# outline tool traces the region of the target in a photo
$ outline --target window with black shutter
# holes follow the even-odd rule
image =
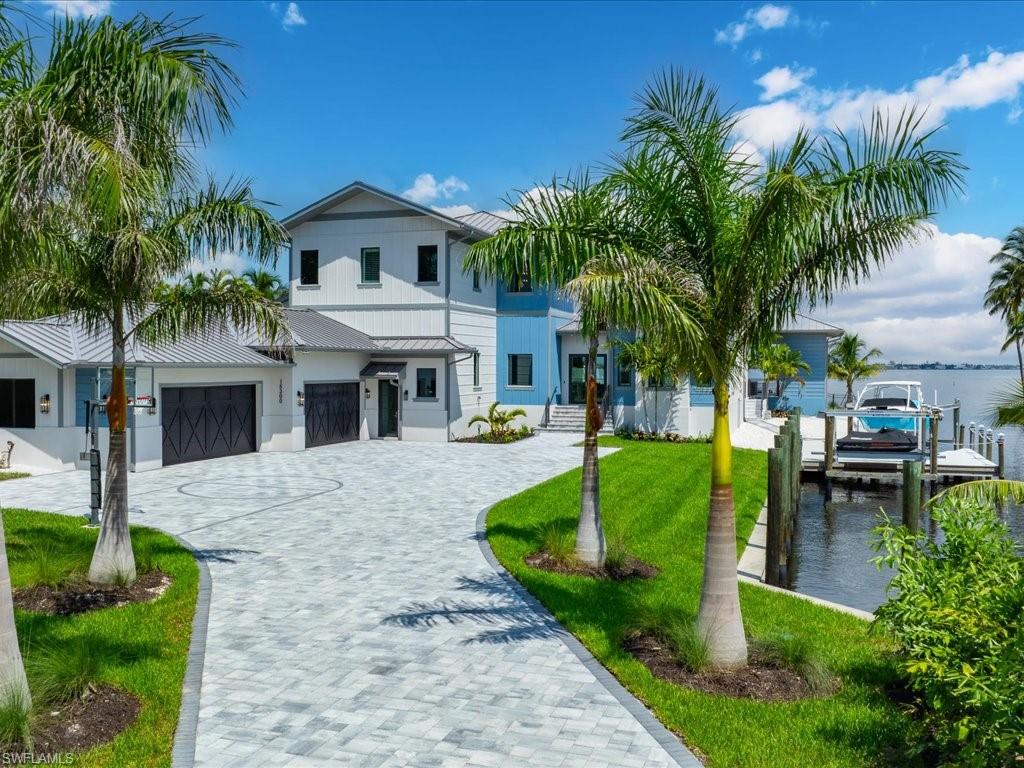
[[[437,245],[422,245],[418,247],[418,274],[417,281],[423,283],[434,283],[438,282],[438,249]]]
[[[303,285],[319,285],[319,250],[302,250],[300,253],[300,283]]]
[[[532,354],[510,354],[508,357],[508,386],[532,386]]]
[[[364,284],[380,284],[380,249],[376,247],[361,248],[361,282]]]
[[[35,379],[0,379],[0,428],[35,428],[36,409],[35,396]]]

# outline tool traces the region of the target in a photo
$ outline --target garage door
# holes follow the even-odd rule
[[[306,447],[312,447],[359,439],[359,383],[318,383],[305,385],[305,409]]]
[[[161,392],[161,402],[163,437],[163,464],[168,465],[256,451],[255,426],[255,385],[228,385],[226,386],[163,388]]]

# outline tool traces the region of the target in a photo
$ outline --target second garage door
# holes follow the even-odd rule
[[[329,383],[305,384],[305,409],[306,447],[326,445],[359,439],[359,383]]]
[[[161,416],[163,431],[163,464],[167,465],[256,451],[255,424],[255,387],[251,385],[230,385],[203,387],[164,387],[161,393]]]

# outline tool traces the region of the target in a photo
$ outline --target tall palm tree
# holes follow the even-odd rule
[[[829,301],[834,293],[864,278],[909,241],[926,233],[922,226],[947,197],[961,188],[963,167],[954,154],[931,149],[918,117],[912,110],[890,120],[877,114],[853,137],[840,132],[816,137],[801,129],[787,148],[772,150],[761,167],[734,150],[739,113],[721,107],[716,92],[700,78],[668,70],[645,88],[622,136],[628,147],[614,172],[619,196],[630,210],[629,222],[642,236],[646,251],[694,276],[700,297],[695,318],[702,332],[698,339],[679,339],[680,353],[697,380],[712,387],[714,401],[710,505],[698,628],[708,643],[711,663],[726,668],[745,665],[747,654],[738,594],[729,415],[730,393],[740,362],[765,343],[799,308]]]
[[[99,584],[136,578],[127,518],[127,482],[125,358],[131,343],[158,344],[220,326],[248,327],[270,338],[284,335],[280,308],[238,281],[197,281],[167,289],[164,280],[183,273],[195,256],[240,248],[261,263],[273,262],[287,235],[253,195],[247,182],[198,183],[191,148],[202,143],[214,129],[230,126],[230,106],[239,91],[238,80],[218,52],[229,43],[215,36],[187,31],[188,22],[154,21],[141,16],[122,23],[111,19],[57,22],[45,66],[26,74],[20,88],[0,104],[0,128],[6,141],[0,153],[0,228],[19,227],[36,246],[4,275],[0,309],[13,317],[66,312],[94,332],[110,334],[112,379],[106,407],[110,432],[102,524],[88,577]]]
[[[582,333],[588,344],[585,430],[580,512],[575,551],[580,560],[595,566],[604,565],[605,541],[601,519],[597,436],[604,419],[596,397],[596,365],[600,336],[612,328],[653,329],[658,320],[684,337],[696,331],[686,312],[686,282],[670,268],[635,250],[623,235],[628,231],[624,219],[629,213],[612,185],[605,178],[594,181],[583,172],[556,180],[533,195],[521,195],[516,203],[511,201],[513,223],[471,247],[464,261],[464,271],[479,270],[482,274],[512,282],[518,275],[529,274],[533,285],[553,286],[575,301]]]
[[[766,384],[770,382],[780,382],[779,397],[782,397],[789,382],[796,381],[803,387],[805,381],[800,374],[811,373],[811,367],[803,358],[800,352],[792,348],[780,340],[776,340],[762,349],[759,356],[759,366],[763,373]]]
[[[288,297],[288,288],[276,273],[260,268],[251,268],[242,273],[242,278],[246,281],[262,295],[272,301],[283,303]]]
[[[1015,227],[1007,237],[998,253],[991,257],[990,262],[997,267],[991,277],[989,287],[985,297],[985,306],[991,314],[999,314],[1007,325],[1007,332],[1001,352],[1014,345],[1017,354],[1020,380],[1024,387],[1024,353],[1021,348],[1024,343],[1024,227]]]
[[[885,370],[884,364],[872,361],[872,358],[881,357],[882,353],[878,348],[867,349],[866,342],[860,338],[858,334],[844,333],[829,351],[828,368],[828,376],[834,379],[844,381],[846,385],[846,401],[848,405],[852,404],[855,383],[857,379],[868,378],[878,375]]]

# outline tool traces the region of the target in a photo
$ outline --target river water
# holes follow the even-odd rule
[[[804,483],[791,564],[791,586],[797,591],[870,611],[885,601],[885,589],[892,573],[879,570],[869,561],[875,554],[871,548],[872,530],[878,522],[880,510],[898,520],[901,514],[901,492],[899,486],[834,485],[832,502],[825,502],[823,488],[816,483]],[[948,404],[958,397],[962,403],[961,418],[963,422],[991,423],[992,403],[1000,393],[1013,386],[1017,379],[1017,372],[1009,370],[897,370],[881,375],[878,380],[909,380],[921,382],[926,402]],[[998,430],[1006,434],[1006,473],[1009,478],[1024,479],[1024,429],[1013,427]],[[1001,512],[1017,541],[1024,544],[1024,509],[1009,507]],[[846,395],[842,383],[829,381],[828,392],[840,401]],[[947,416],[940,433],[942,438],[952,437],[951,417]],[[922,523],[925,530],[933,528],[926,516]],[[864,380],[856,385],[857,391],[872,380]]]

